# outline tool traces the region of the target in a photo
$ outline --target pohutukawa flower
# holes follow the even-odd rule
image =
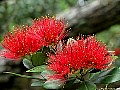
[[[114,55],[120,55],[120,48],[116,48],[114,53],[116,54]]]
[[[64,77],[68,76],[72,74],[76,71],[80,69],[88,69],[93,68],[102,70],[100,69],[103,69],[108,68],[111,64],[112,60],[111,56],[108,52],[105,45],[101,42],[97,41],[96,38],[91,36],[92,37],[88,37],[85,39],[77,40],[69,39],[66,46],[64,46],[62,51],[58,52],[54,55],[50,55],[49,57],[48,64],[49,62],[48,67],[48,68],[56,72],[56,74],[57,74]]]
[[[33,21],[33,24],[32,24],[30,32],[34,33],[38,38],[42,38],[43,42],[44,40],[44,45],[47,46],[53,44],[51,43],[56,43],[60,40],[63,39],[63,38],[66,34],[65,27],[66,29],[66,25],[63,20],[58,20],[54,17],[52,18],[48,17],[44,17]]]
[[[18,60],[23,56],[31,54],[37,51],[42,47],[42,43],[38,38],[33,35],[28,33],[27,31],[29,27],[24,27],[20,28],[15,28],[15,30],[11,33],[7,33],[9,34],[5,35],[4,39],[1,44],[2,44],[2,45],[5,49],[6,50],[2,50],[0,53],[0,56],[3,56],[10,59],[17,60]]]

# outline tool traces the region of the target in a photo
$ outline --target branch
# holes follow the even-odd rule
[[[74,31],[73,30],[70,36],[74,36],[75,35],[79,32],[79,33],[88,34],[96,33],[111,26],[112,25],[120,22],[120,0],[96,0],[93,2],[88,4],[83,6],[84,7],[77,6],[72,8],[68,10],[63,12],[56,15],[58,19],[63,18],[65,18],[66,22],[68,21],[69,25],[68,28],[70,28],[71,27]]]

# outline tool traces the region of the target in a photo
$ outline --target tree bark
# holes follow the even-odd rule
[[[70,33],[70,36],[74,36],[80,33],[83,34],[94,34],[103,30],[117,23],[120,23],[120,0],[96,0],[91,3],[87,4],[82,7],[78,6],[72,8],[68,10],[63,12],[56,15],[58,19],[63,18],[65,18],[66,23],[68,20],[68,28],[73,28],[71,29],[72,33]]]

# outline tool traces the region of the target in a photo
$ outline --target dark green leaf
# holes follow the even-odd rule
[[[31,86],[43,86],[44,82],[42,81],[36,81],[32,83]]]
[[[89,77],[91,79],[89,80],[93,82],[98,79],[99,79],[100,76],[100,78],[108,74],[112,69],[109,70],[107,70],[95,73],[91,73]]]
[[[64,84],[64,89],[67,90],[65,89],[69,90],[74,87],[76,83],[74,83],[76,79],[74,78],[67,80],[65,86]]]
[[[42,71],[46,70],[46,65],[40,65],[42,66],[38,66],[26,71],[27,72],[44,72]]]
[[[116,67],[120,67],[120,57],[116,59],[114,63],[114,64]]]
[[[30,69],[34,67],[32,64],[32,62],[25,58],[24,60],[23,58],[23,64],[26,68]]]
[[[38,66],[44,64],[44,63],[47,58],[47,57],[44,53],[40,52],[36,52],[38,53],[32,55],[31,58],[32,62],[34,66]]]
[[[95,78],[96,80],[96,78],[99,74],[101,72],[96,72],[98,73],[90,73],[89,76],[89,80],[93,81]]]
[[[101,73],[97,76],[93,78],[97,78],[92,81],[95,83],[100,83],[107,84],[115,82],[120,80],[120,67],[116,67],[118,68],[114,68],[110,70],[109,70]]]
[[[79,87],[79,88],[75,90],[96,90],[96,85],[94,83],[90,82],[82,82]]]
[[[61,88],[64,84],[64,82],[62,80],[58,79],[56,80],[49,80],[45,82],[43,86],[45,87],[43,88],[50,89],[57,89]]]

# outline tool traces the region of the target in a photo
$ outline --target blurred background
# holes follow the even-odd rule
[[[30,25],[32,20],[39,17],[48,15],[49,13],[49,16],[55,16],[59,19],[64,17],[66,22],[68,21],[68,25],[67,29],[70,30],[69,35],[69,37],[75,37],[82,34],[87,35],[96,35],[98,39],[102,41],[106,44],[108,45],[109,50],[113,50],[116,48],[120,48],[120,0],[0,0],[0,41],[2,41],[3,37],[4,34],[9,31],[13,30],[13,26],[22,25]],[[6,74],[2,74],[2,72],[9,71],[19,73],[26,74],[25,72],[27,69],[23,66],[21,62],[14,62],[0,58],[0,90],[43,90],[38,87],[31,87],[30,84],[30,80],[23,78],[13,76]],[[116,87],[120,86],[119,82],[117,85],[116,83]]]

